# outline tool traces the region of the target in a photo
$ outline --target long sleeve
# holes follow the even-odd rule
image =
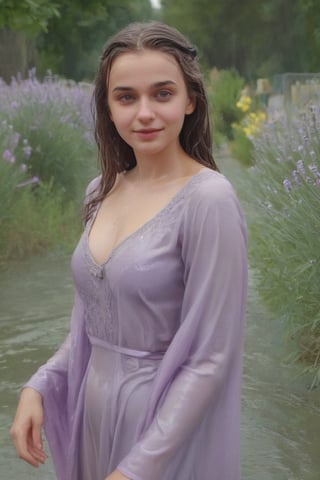
[[[79,396],[90,353],[90,345],[85,329],[84,306],[76,288],[70,324],[70,330],[64,342],[53,356],[43,365],[37,371],[24,386],[33,388],[41,394],[44,408],[44,426],[58,480],[68,480],[72,477],[68,474],[71,463],[69,453],[75,420],[77,400]],[[88,201],[99,181],[99,177],[89,183],[86,193],[85,201]]]
[[[64,479],[66,447],[68,444],[69,439],[67,407],[68,391],[68,370],[70,357],[71,343],[71,334],[69,333],[63,343],[55,354],[43,365],[36,372],[24,386],[33,388],[41,394],[44,410],[44,424],[46,435],[55,467],[57,478]]]
[[[90,352],[90,348],[84,326],[83,304],[76,293],[70,324],[70,331],[58,351],[42,366],[38,370],[25,385],[34,388],[42,395],[44,410],[44,426],[57,477],[61,480],[68,480],[70,477],[67,470],[70,464],[70,458],[68,454],[71,439],[73,419],[75,412],[76,401],[79,395],[80,387],[87,364]]]
[[[241,367],[242,342],[246,300],[247,276],[246,230],[245,223],[234,192],[228,181],[220,174],[217,181],[209,181],[193,194],[186,205],[181,226],[181,256],[184,267],[184,276],[185,288],[181,312],[181,324],[166,354],[170,358],[171,368],[176,368],[170,384],[166,387],[150,424],[141,437],[117,468],[132,480],[160,480],[170,459],[199,426],[209,410],[215,409],[220,402],[230,402],[230,382],[236,383],[239,391]],[[181,365],[172,366],[175,358],[183,358]]]
[[[68,368],[71,345],[71,333],[69,332],[64,342],[51,358],[42,366],[38,370],[23,387],[31,387],[37,390],[43,396],[48,389],[52,393],[53,389],[58,393],[62,388],[67,389],[68,373]],[[101,177],[96,177],[87,185],[85,196],[85,204],[91,199],[92,195],[99,183]],[[76,298],[74,305],[71,318],[75,317],[76,303]]]
[[[59,391],[63,388],[66,388],[68,369],[68,365],[70,349],[70,333],[69,333],[60,347],[46,363],[40,367],[24,386],[25,387],[31,387],[38,391],[42,396],[53,391]]]

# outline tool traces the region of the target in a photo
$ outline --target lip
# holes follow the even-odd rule
[[[139,138],[146,139],[151,139],[157,136],[163,129],[159,128],[160,129],[151,128],[153,129],[144,129],[134,130],[134,134],[136,134]]]

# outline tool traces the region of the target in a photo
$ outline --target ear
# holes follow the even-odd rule
[[[188,101],[186,107],[185,114],[188,115],[194,112],[196,104],[196,100],[194,96],[190,97],[188,97]]]

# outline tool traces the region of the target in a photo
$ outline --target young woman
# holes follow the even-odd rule
[[[211,136],[207,101],[196,58],[196,51],[179,32],[161,23],[131,24],[109,41],[103,53],[95,86],[96,135],[101,165],[101,176],[91,182],[87,191],[85,211],[86,227],[73,256],[72,267],[76,291],[70,334],[58,351],[31,379],[22,391],[16,416],[11,431],[18,455],[35,467],[46,460],[40,436],[43,420],[58,480],[240,480],[239,444],[242,350],[247,282],[245,223],[235,193],[226,178],[218,172],[211,151]]]

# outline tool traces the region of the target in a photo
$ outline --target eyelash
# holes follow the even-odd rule
[[[126,102],[132,100],[133,98],[134,97],[130,94],[126,94],[122,95],[118,98],[120,102],[121,101]]]
[[[172,92],[165,90],[159,90],[155,95],[156,98],[161,101],[166,101],[172,96]],[[123,104],[131,103],[135,98],[134,95],[128,94],[124,94],[119,97],[118,96],[118,101]]]
[[[170,91],[162,90],[158,92],[156,96],[161,99],[164,100],[166,100],[172,96],[172,93]]]

